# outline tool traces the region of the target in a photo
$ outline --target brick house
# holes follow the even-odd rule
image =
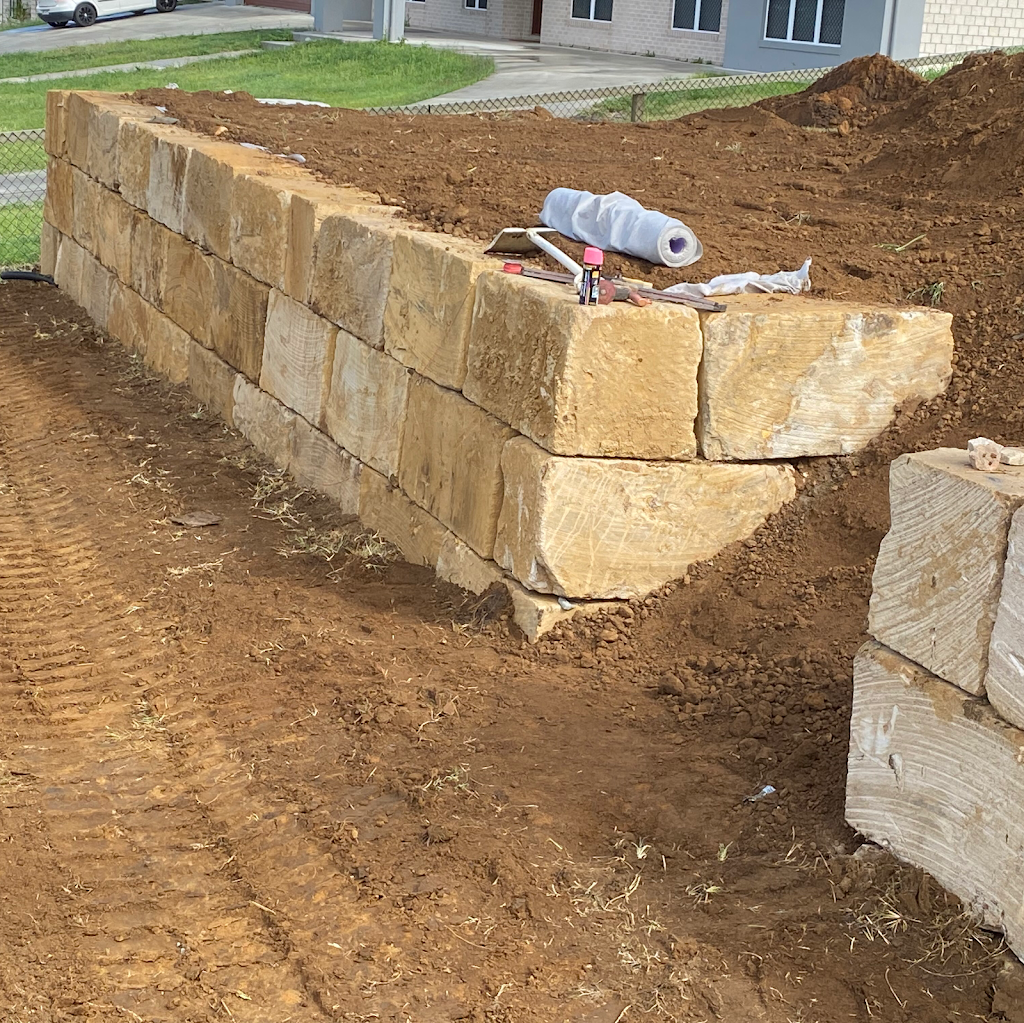
[[[538,41],[542,43],[688,60],[698,59],[734,69],[765,71],[834,65],[864,54],[882,52],[897,58],[1024,44],[1024,0],[729,0],[406,0],[406,20],[409,27],[455,33]]]

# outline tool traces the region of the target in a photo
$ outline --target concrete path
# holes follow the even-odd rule
[[[278,9],[246,6],[229,6],[221,0],[203,3],[182,5],[170,14],[157,14],[154,10],[145,16],[121,15],[104,18],[88,29],[71,26],[60,30],[41,25],[0,32],[0,77],[3,72],[2,54],[17,52],[39,52],[76,45],[151,39],[173,36],[282,28],[309,29],[312,25],[312,16]]]
[[[53,81],[67,78],[84,77],[101,73],[129,72],[144,69],[156,69],[179,68],[193,63],[214,60],[235,58],[262,52],[258,49],[247,49],[209,54],[158,59],[147,61],[104,66],[18,77],[0,79],[0,85],[11,84],[22,84],[39,81]]]
[[[0,207],[21,203],[28,203],[40,201],[44,198],[46,189],[46,170],[35,170],[5,175],[0,175]]]
[[[409,29],[406,36],[408,45],[426,45],[493,57],[496,72],[484,80],[455,91],[409,106],[413,108],[449,102],[464,102],[653,83],[706,70],[706,66],[679,61],[501,40],[485,37],[458,36]],[[369,39],[369,32],[356,30],[329,34],[298,32],[295,38],[330,38],[357,41]]]

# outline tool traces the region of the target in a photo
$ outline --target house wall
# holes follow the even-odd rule
[[[533,0],[489,0],[488,8],[482,11],[465,7],[464,0],[409,0],[406,4],[406,18],[408,27],[464,34],[489,36],[498,38],[519,39],[529,38],[532,21]]]
[[[1018,0],[993,0],[972,3],[947,0],[926,0],[924,12],[920,51],[921,55],[952,53],[968,50],[1018,45],[1024,45],[1024,5]]]

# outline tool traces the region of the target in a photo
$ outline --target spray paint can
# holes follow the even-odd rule
[[[584,251],[583,264],[583,274],[580,289],[580,305],[598,305],[600,290],[600,275],[604,260],[604,253],[599,247],[587,246]]]

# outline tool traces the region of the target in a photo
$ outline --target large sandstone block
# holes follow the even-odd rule
[[[83,172],[88,172],[89,138],[91,125],[92,107],[88,93],[80,91],[69,93],[65,126],[66,135],[65,139],[66,157],[69,162]]]
[[[702,347],[699,319],[694,309],[662,303],[640,308],[623,303],[582,308],[569,288],[497,273],[484,273],[478,278],[464,391],[468,398],[553,453],[569,455],[614,456],[649,459],[690,459],[697,453],[693,425],[697,410],[697,373]]]
[[[439,549],[435,569],[437,576],[443,580],[474,594],[481,594],[493,586],[505,584],[506,580],[502,571],[493,560],[482,558],[467,544],[453,533],[447,531]]]
[[[1010,528],[999,603],[993,628],[985,686],[991,703],[1004,718],[1018,727],[1024,728],[1024,507],[1015,512]]]
[[[252,445],[279,468],[286,470],[293,456],[296,419],[295,414],[240,374],[235,378],[234,393],[233,423]]]
[[[96,222],[98,209],[104,187],[76,168],[72,168],[72,190],[73,202],[72,237],[89,252],[96,255],[98,247],[96,236]]]
[[[379,213],[381,209],[377,196],[353,188],[326,184],[303,178],[296,181],[291,188],[289,235],[285,260],[284,292],[296,301],[306,304],[310,303],[316,253],[321,225],[324,219],[333,215]]]
[[[118,139],[118,190],[124,199],[139,210],[147,211],[152,155],[156,140],[156,134],[154,126],[131,119],[123,119],[120,125]]]
[[[395,238],[391,283],[384,314],[384,346],[386,351],[405,365],[443,386],[459,390],[465,381],[468,345],[477,278],[483,270],[495,267],[495,261],[481,258],[479,246],[443,235],[411,231],[399,233]]]
[[[399,231],[396,225],[383,217],[352,215],[346,213],[326,216],[320,223],[311,291],[311,300],[314,309],[349,333],[375,348],[382,348],[384,311],[391,283],[391,272],[394,240]]]
[[[64,236],[72,236],[74,221],[74,190],[75,170],[70,163],[51,156],[47,162],[47,176],[43,215],[45,222],[52,224]]]
[[[454,391],[441,387],[418,375],[413,375],[410,385],[404,435],[398,474],[401,487],[411,499],[448,527],[483,557],[492,556],[503,492],[501,456],[505,443],[514,435],[514,431]]]
[[[389,356],[342,330],[337,335],[330,390],[325,407],[324,420],[326,431],[335,441],[362,461],[386,476],[397,474],[408,398],[410,371]]]
[[[195,138],[187,163],[183,188],[182,227],[184,235],[204,249],[227,261],[231,260],[231,227],[232,197],[236,176],[241,173],[255,173],[264,163],[252,151],[230,143],[220,143],[209,139]]]
[[[211,303],[207,313],[209,318],[208,342],[221,357],[253,381],[258,381],[261,373],[264,345],[264,336],[270,288],[217,257],[206,257],[210,259],[213,280]]]
[[[46,104],[44,150],[50,156],[60,159],[65,159],[67,151],[67,119],[71,92],[60,90],[49,90],[46,96]]]
[[[179,236],[183,230],[184,187],[192,139],[189,134],[171,127],[161,126],[161,130],[155,132],[149,156],[149,180],[146,195],[146,209],[151,217]]]
[[[40,269],[41,273],[52,276],[55,269],[58,250],[61,236],[58,230],[48,222],[44,221],[41,226],[40,251]]]
[[[204,254],[200,249],[172,231],[166,238],[167,247],[162,286],[162,311],[197,341],[212,347],[212,316],[215,299],[214,257]]]
[[[290,474],[300,485],[328,497],[338,505],[344,514],[358,516],[363,464],[302,418],[297,418],[295,422],[292,456],[288,466]]]
[[[701,366],[699,436],[704,456],[720,460],[752,460],[849,453],[864,447],[890,423],[897,405],[909,400],[930,398],[944,391],[950,379],[953,348],[950,314],[930,309],[892,309],[777,295],[729,296],[726,312],[700,314],[704,333],[704,359]]]
[[[109,188],[117,189],[119,176],[119,136],[121,124],[125,119],[139,120],[151,116],[156,112],[154,108],[141,106],[109,93],[76,91],[69,95],[65,120],[66,151],[72,164]]]
[[[143,213],[136,211],[133,217],[131,235],[130,283],[132,288],[151,304],[164,310],[164,289],[169,250],[173,240],[175,247],[183,243],[166,228]]]
[[[271,291],[268,306],[260,386],[315,426],[320,425],[330,385],[338,327],[275,289]]]
[[[235,265],[257,279],[280,290],[284,285],[284,270],[290,223],[289,219],[291,195],[288,177],[241,173],[234,177],[231,196],[230,243],[230,258]]]
[[[102,264],[114,272],[123,281],[129,281],[131,276],[131,250],[134,210],[115,192],[99,184],[76,169],[74,174],[74,207],[73,234],[76,240],[99,259]]]
[[[795,494],[794,472],[784,466],[651,462],[554,456],[521,436],[506,443],[501,462],[504,479],[504,496],[495,546],[495,561],[531,590],[579,598],[627,598],[641,596],[684,573],[691,564],[709,558],[730,543],[748,536]]]
[[[158,310],[146,302],[128,287],[115,280],[112,284],[107,330],[112,336],[141,354],[146,365],[175,383],[184,382],[188,376],[190,348],[194,343],[184,331]]]
[[[900,858],[922,867],[989,926],[1004,931],[1010,948],[1024,956],[1024,816],[1019,811],[1024,802],[1024,733],[1000,720],[985,701],[971,697],[878,643],[867,643],[856,657],[845,817],[850,825]]]
[[[80,245],[71,238],[62,237],[55,262],[54,276],[56,284],[85,310],[96,326],[102,330],[106,328],[111,290],[114,276]]]
[[[215,353],[196,342],[190,341],[187,380],[190,390],[206,407],[214,411],[229,425],[234,426],[234,391],[237,374],[234,368],[220,358]]]
[[[359,518],[368,527],[395,545],[410,564],[432,567],[436,565],[446,533],[444,526],[415,504],[398,488],[392,485],[386,477],[364,465],[362,469],[359,510]]]
[[[991,637],[999,600],[1011,518],[1024,503],[1024,467],[1007,467],[1000,473],[984,473],[970,468],[964,450],[940,449],[901,456],[892,463],[890,474],[891,529],[882,541],[875,567],[868,630],[877,640],[947,681],[978,695],[984,693]]]

